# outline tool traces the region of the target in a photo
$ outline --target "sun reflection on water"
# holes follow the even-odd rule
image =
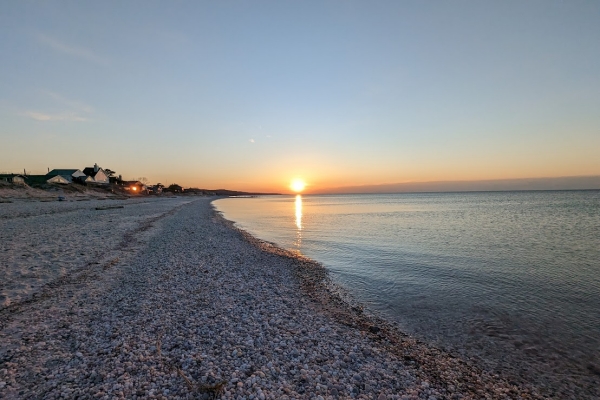
[[[295,243],[296,247],[300,248],[302,243],[302,195],[298,194],[295,199],[295,209],[296,225],[297,229],[296,234],[296,239]]]

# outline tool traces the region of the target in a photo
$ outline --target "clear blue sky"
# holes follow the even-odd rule
[[[155,1],[103,2],[7,1],[0,3],[0,171],[43,173],[49,168],[82,168],[97,163],[133,179],[143,175],[153,182],[253,190],[282,190],[292,178],[303,178],[312,188],[414,181],[487,179],[600,174],[600,1],[459,1],[439,2],[273,1],[207,2]]]

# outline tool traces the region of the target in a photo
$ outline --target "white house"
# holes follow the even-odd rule
[[[10,183],[21,185],[25,185],[25,180],[23,175],[15,174],[0,174],[0,181],[4,181]]]
[[[105,171],[96,164],[94,164],[94,167],[88,167],[84,168],[83,173],[87,176],[92,178],[94,182],[89,182],[87,178],[85,181],[86,183],[109,184],[109,178]]]
[[[49,183],[68,184],[69,184],[73,181],[70,181],[64,177],[60,175],[55,175],[47,180],[46,182]]]
[[[76,182],[86,176],[81,170],[77,169],[54,169],[47,174],[46,175],[48,183],[56,183],[67,184],[71,183],[75,181]]]

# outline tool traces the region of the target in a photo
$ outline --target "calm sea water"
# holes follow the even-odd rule
[[[220,199],[214,205],[240,227],[260,238],[299,252],[324,264],[334,279],[371,310],[398,323],[404,331],[451,351],[460,353],[486,368],[503,372],[546,388],[561,397],[592,398],[599,396],[600,376],[600,191],[512,192],[311,196],[280,196]]]

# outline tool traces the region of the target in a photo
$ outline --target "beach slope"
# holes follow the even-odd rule
[[[262,242],[235,228],[214,211],[208,198],[200,198],[141,221],[109,242],[116,243],[110,258],[71,279],[64,277],[50,282],[26,300],[0,308],[0,398],[244,398],[248,399],[323,398],[407,399],[498,398],[541,398],[533,388],[521,388],[401,334],[383,321],[365,315],[360,308],[343,302],[321,266]],[[13,233],[18,233],[19,224],[12,224]]]

